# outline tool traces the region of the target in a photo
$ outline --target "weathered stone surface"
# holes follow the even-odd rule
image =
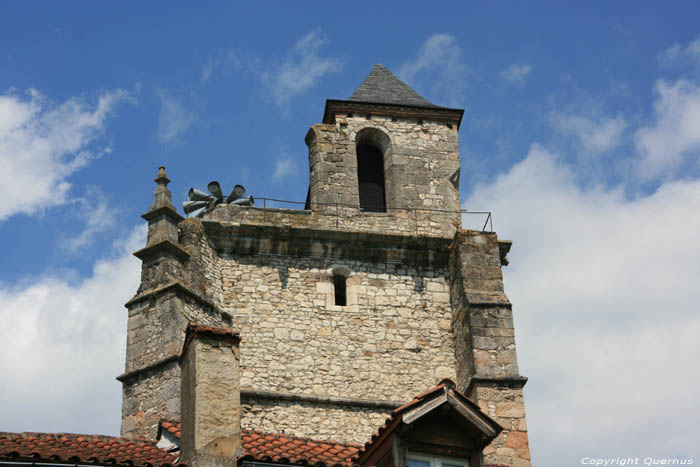
[[[128,379],[122,382],[122,413],[121,436],[128,437],[155,438],[157,434],[158,423],[162,419],[178,419],[180,414],[180,369],[177,361],[172,361],[163,366]]]
[[[181,365],[182,369],[181,404],[182,439],[181,450],[184,461],[190,465],[197,465],[214,467],[234,465],[242,451],[240,433],[241,412],[238,355],[237,343],[232,343],[228,336],[219,337],[210,335],[203,336],[193,333],[184,352]]]
[[[420,267],[396,264],[379,264],[360,261],[347,261],[342,264],[352,272],[347,280],[348,306],[334,306],[331,272],[336,260],[329,258],[299,258],[259,255],[255,257],[232,255],[218,260],[223,282],[218,297],[223,309],[233,316],[234,326],[243,335],[241,370],[242,387],[263,390],[399,401],[406,400],[436,384],[441,376],[455,376],[454,370],[439,376],[436,370],[439,366],[454,369],[455,365],[450,328],[439,323],[451,320],[450,302],[435,302],[435,293],[447,293],[447,267]]]
[[[331,404],[317,404],[298,402],[290,402],[252,401],[243,404],[242,428],[267,432],[282,433],[310,438],[351,443],[355,443],[359,439],[366,441],[374,434],[388,416],[391,410],[343,407]]]

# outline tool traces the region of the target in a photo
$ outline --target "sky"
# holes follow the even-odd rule
[[[322,119],[325,99],[347,99],[376,63],[382,63],[433,104],[466,109],[459,132],[462,169],[460,186],[463,209],[493,212],[493,226],[500,238],[514,241],[504,273],[506,292],[513,303],[520,372],[530,380],[524,389],[533,465],[547,467],[581,465],[581,458],[651,457],[700,461],[698,388],[700,384],[700,245],[700,5],[696,2],[461,2],[434,4],[407,1],[362,3],[225,2],[62,2],[7,2],[0,17],[0,372],[0,430],[119,434],[121,392],[115,377],[123,371],[126,322],[125,302],[137,292],[141,263],[130,254],[146,244],[143,214],[151,203],[157,166],[166,165],[175,204],[185,201],[187,190],[217,179],[225,192],[240,183],[254,196],[304,202],[308,180],[306,130]],[[464,227],[474,227],[475,217],[465,216]]]

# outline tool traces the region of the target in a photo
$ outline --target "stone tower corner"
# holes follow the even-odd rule
[[[160,167],[155,182],[154,202],[142,217],[149,223],[146,247],[133,253],[142,261],[141,283],[135,296],[127,302],[128,316],[125,372],[116,378],[122,383],[122,414],[121,435],[127,437],[155,438],[159,419],[180,417],[180,371],[178,360],[184,339],[187,323],[191,321],[218,326],[231,325],[230,317],[222,313],[206,293],[197,292],[203,289],[201,277],[206,249],[201,247],[201,223],[200,219],[185,220],[172,205],[171,194],[167,186],[169,182],[164,167]]]
[[[495,233],[462,230],[455,235],[451,249],[450,268],[450,294],[453,313],[453,327],[457,365],[457,382],[459,389],[478,404],[483,411],[504,427],[499,436],[483,450],[485,463],[506,465],[510,467],[530,467],[530,456],[522,388],[528,379],[519,374],[514,333],[512,306],[504,292],[501,266],[507,264],[506,256],[512,242],[499,241]]]

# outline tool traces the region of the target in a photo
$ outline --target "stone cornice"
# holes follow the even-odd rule
[[[504,292],[498,292],[467,289],[466,288],[465,293],[467,301],[467,305],[471,307],[505,307],[512,308],[512,305],[508,298]]]
[[[173,206],[163,206],[150,210],[140,216],[147,221],[149,221],[161,215],[164,215],[169,218],[176,223],[182,222],[185,218],[177,212]]]
[[[222,342],[227,342],[238,348],[241,340],[240,333],[228,328],[215,327],[197,324],[193,322],[189,323],[186,331],[186,335],[180,357],[180,361],[182,362],[186,355],[189,347],[193,340],[197,338],[207,338]]]
[[[134,370],[128,371],[116,377],[117,381],[123,382],[143,374],[174,362],[178,362],[180,356],[176,354],[173,354],[154,362]]]
[[[188,252],[178,245],[168,240],[164,240],[136,251],[132,254],[141,260],[145,261],[150,258],[159,253],[166,252],[174,255],[183,261],[187,261],[191,255]]]
[[[503,376],[497,377],[475,376],[471,377],[464,392],[466,394],[470,393],[474,386],[491,386],[506,387],[518,389],[524,387],[528,380],[528,377],[517,375],[515,376]]]
[[[449,259],[451,239],[439,237],[396,235],[367,232],[332,230],[301,227],[220,223],[215,221],[203,221],[202,225],[206,234],[220,252],[242,254],[265,254],[308,257],[347,258],[386,262],[399,262],[426,265],[446,265]]]
[[[244,400],[264,400],[309,403],[344,406],[375,409],[392,410],[404,404],[398,401],[378,400],[359,399],[328,396],[322,396],[266,391],[254,390],[247,388],[241,388],[241,398]]]
[[[223,315],[229,316],[227,313],[220,311],[214,303],[191,290],[179,281],[174,281],[159,287],[147,290],[136,295],[125,304],[125,307],[129,307],[140,302],[156,298],[159,296],[169,292],[181,293],[198,302],[203,305],[212,309]]]
[[[507,255],[510,251],[512,247],[512,241],[506,240],[498,240],[498,245],[501,264],[502,266],[506,266],[509,264],[509,260],[507,259]]]
[[[335,124],[335,113],[353,113],[395,117],[409,119],[422,119],[455,124],[458,129],[464,113],[464,109],[455,109],[439,107],[424,107],[376,103],[368,103],[352,101],[337,100],[327,99],[324,112],[323,123],[330,124]]]

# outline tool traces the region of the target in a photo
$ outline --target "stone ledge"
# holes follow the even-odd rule
[[[511,303],[504,292],[496,292],[471,289],[464,290],[468,306],[482,307],[487,306],[497,306],[512,307]]]
[[[326,396],[319,396],[304,394],[299,394],[265,391],[261,391],[249,389],[241,389],[241,398],[249,400],[265,400],[295,402],[299,402],[345,406],[361,408],[382,409],[392,410],[401,406],[403,402],[394,401],[358,399]]]
[[[173,254],[181,260],[186,262],[190,256],[188,252],[178,245],[168,240],[164,240],[136,251],[132,254],[141,260],[145,261],[159,253],[164,252]]]
[[[122,383],[129,379],[131,379],[142,374],[156,369],[162,366],[164,366],[170,363],[179,361],[179,354],[173,354],[168,356],[153,363],[149,364],[137,369],[126,372],[116,377],[116,379]]]
[[[466,394],[470,393],[474,386],[478,385],[507,387],[516,389],[520,389],[524,387],[528,380],[528,377],[518,375],[516,376],[494,377],[489,377],[475,376],[471,377],[464,392]]]
[[[476,300],[468,302],[469,307],[479,308],[498,307],[502,307],[511,309],[513,308],[512,304],[508,301],[502,301],[498,302],[494,301],[481,301]]]

